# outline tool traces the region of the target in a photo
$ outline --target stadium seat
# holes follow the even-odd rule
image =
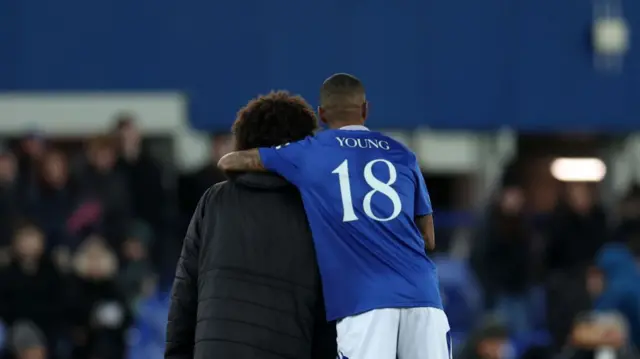
[[[141,301],[138,305],[135,322],[129,333],[128,348],[128,358],[160,359],[164,358],[165,333],[169,304],[170,294],[165,291],[159,291],[154,295]]]
[[[438,269],[441,292],[443,298],[444,308],[449,320],[453,337],[459,338],[461,341],[465,334],[472,330],[483,311],[481,290],[476,281],[466,261],[442,255],[432,258]]]

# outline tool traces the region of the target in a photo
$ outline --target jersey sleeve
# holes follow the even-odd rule
[[[416,217],[421,216],[430,215],[433,213],[432,206],[429,194],[425,183],[424,178],[417,162],[417,160],[414,165],[414,175],[416,182],[416,190],[414,208],[414,214]]]
[[[306,162],[310,155],[314,141],[310,136],[302,140],[273,147],[266,147],[258,149],[262,163],[267,170],[277,173],[295,185],[301,184],[305,175],[304,171]]]

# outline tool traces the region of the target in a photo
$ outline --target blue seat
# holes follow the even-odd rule
[[[140,302],[136,310],[136,317],[129,336],[128,359],[160,359],[164,358],[165,333],[169,307],[170,297],[169,293],[165,291],[159,291],[154,295]]]
[[[5,325],[1,320],[0,322],[0,353],[2,353],[6,348],[6,340],[7,330]]]
[[[517,358],[518,357],[525,353],[529,349],[535,347],[546,347],[551,345],[551,337],[549,333],[545,330],[537,330],[532,332],[526,333],[522,335],[511,338],[511,343],[513,348]]]
[[[462,336],[472,330],[483,313],[482,297],[480,288],[466,261],[442,255],[432,258],[438,269],[441,293],[443,300],[444,308],[449,320],[452,332],[456,336]]]

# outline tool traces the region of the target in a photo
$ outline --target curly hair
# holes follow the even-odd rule
[[[232,127],[232,132],[235,137],[235,150],[243,150],[261,147],[270,147],[300,140],[312,135],[318,127],[317,118],[312,108],[302,97],[289,94],[287,91],[276,91],[253,99],[239,111]]]

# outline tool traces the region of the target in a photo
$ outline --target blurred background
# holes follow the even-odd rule
[[[20,0],[0,0],[0,348],[6,359],[161,359],[169,289],[186,225],[202,192],[225,177],[213,165],[234,146],[228,132],[237,110],[255,95],[282,88],[302,95],[315,106],[320,83],[334,72],[350,72],[364,80],[371,105],[370,127],[388,133],[417,151],[434,204],[438,252],[432,256],[438,265],[445,304],[451,323],[456,358],[635,358],[640,344],[640,273],[634,260],[640,253],[640,126],[640,4],[633,0],[405,1],[296,1],[250,2],[112,0],[107,2]]]

